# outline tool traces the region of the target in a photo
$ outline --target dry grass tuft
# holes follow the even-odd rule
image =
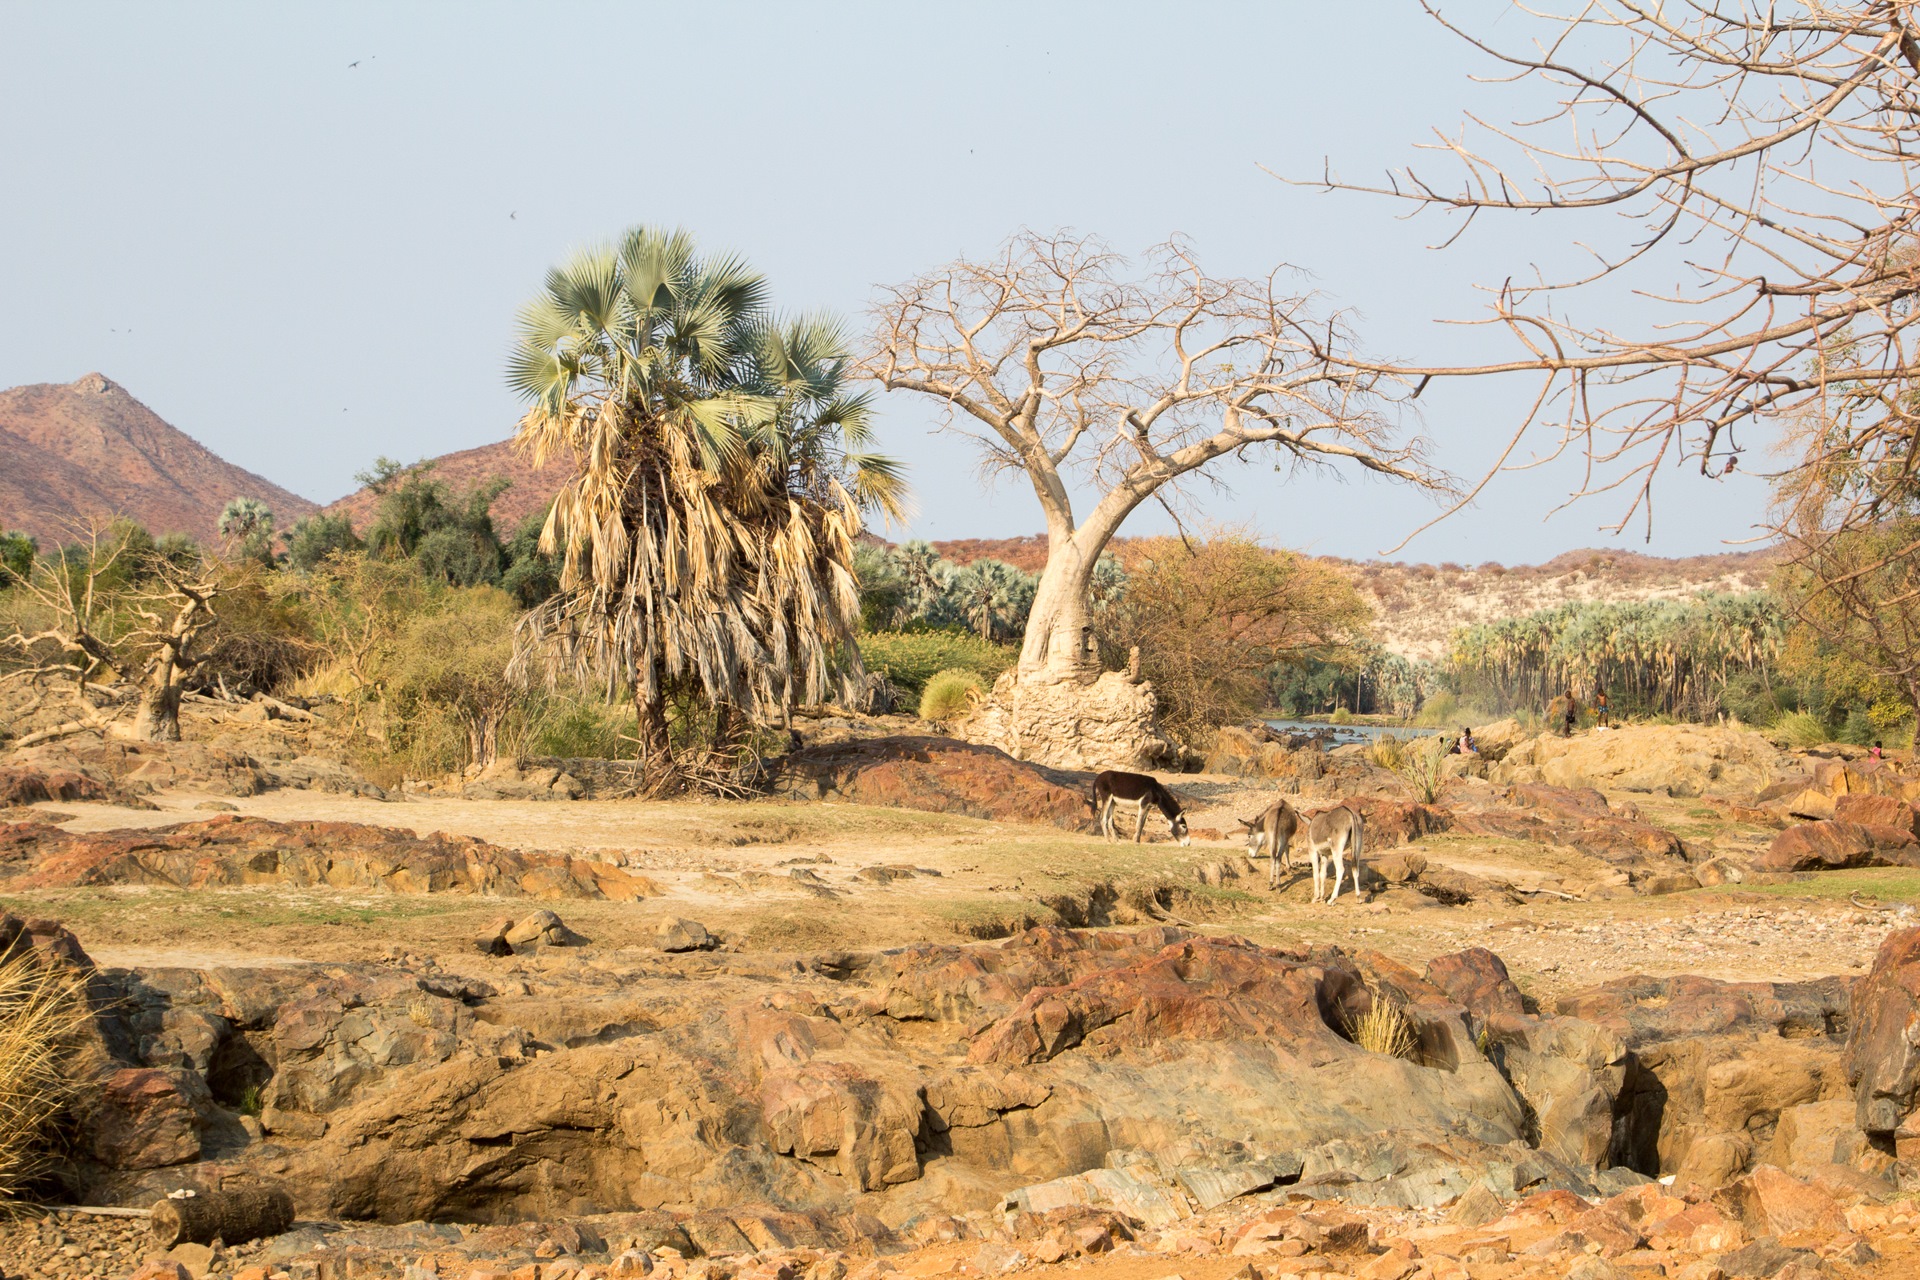
[[[0,1199],[15,1197],[38,1171],[45,1129],[66,1099],[70,1085],[61,1063],[69,1040],[89,1021],[90,1013],[73,978],[63,971],[45,965],[29,952],[0,963]]]
[[[1412,1024],[1400,1007],[1376,997],[1368,1013],[1347,1023],[1347,1031],[1353,1043],[1365,1050],[1398,1058],[1412,1058],[1417,1047],[1417,1039]]]

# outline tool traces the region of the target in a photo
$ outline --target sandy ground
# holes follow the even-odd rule
[[[1274,894],[1267,889],[1267,863],[1249,864],[1231,842],[1182,848],[1159,837],[1139,846],[1043,827],[834,803],[672,801],[523,802],[420,798],[390,803],[295,789],[217,803],[263,819],[348,821],[465,834],[521,849],[582,853],[642,869],[664,892],[641,903],[565,902],[549,904],[602,948],[645,947],[664,917],[696,917],[740,949],[787,952],[871,948],[996,936],[1051,915],[1048,906],[1082,909],[1102,885],[1175,887],[1161,918],[1270,943],[1306,941],[1380,950],[1410,962],[1473,945],[1499,952],[1526,991],[1543,1000],[1625,973],[1697,973],[1730,980],[1784,980],[1863,972],[1888,929],[1915,920],[1911,910],[1862,910],[1847,900],[1852,891],[1895,906],[1920,892],[1920,877],[1905,871],[1840,872],[1759,891],[1703,890],[1661,897],[1583,903],[1541,896],[1521,906],[1495,900],[1448,908],[1407,890],[1313,906],[1303,872]],[[260,888],[184,891],[118,886],[9,895],[10,910],[65,919],[103,964],[191,966],[361,959],[391,952],[462,954],[488,923],[534,904],[463,896]],[[1429,861],[1516,882],[1579,873],[1592,860],[1570,850],[1445,835],[1418,845]],[[71,831],[154,826],[206,818],[209,796],[183,792],[158,796],[159,810],[67,803],[49,806]],[[1630,797],[1646,815],[1696,844],[1749,849],[1773,833],[1729,824],[1696,802]],[[1227,828],[1233,815],[1262,807],[1261,788],[1204,778],[1181,784],[1199,793],[1194,825]],[[1194,872],[1204,862],[1223,862],[1241,873],[1220,888],[1201,886]],[[1120,907],[1116,921],[1143,920]]]

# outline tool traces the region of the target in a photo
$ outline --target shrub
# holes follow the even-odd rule
[[[1344,725],[1350,723],[1352,719],[1352,714],[1346,706],[1340,706],[1335,709],[1329,717],[1329,722],[1336,725]]]
[[[1436,736],[1415,741],[1397,743],[1390,763],[1383,762],[1409,789],[1421,803],[1431,804],[1437,799],[1445,781],[1445,765],[1448,752],[1446,738]]]
[[[1366,1051],[1398,1058],[1411,1058],[1417,1046],[1417,1040],[1410,1020],[1398,1006],[1376,996],[1368,1013],[1356,1020],[1347,1021],[1346,1028],[1352,1042]]]
[[[37,1173],[45,1129],[65,1101],[69,1077],[62,1064],[67,1040],[84,1026],[90,1014],[74,983],[64,971],[43,964],[30,950],[0,964],[0,1199],[13,1199]]]
[[[919,713],[923,719],[944,723],[958,718],[966,713],[983,691],[984,685],[978,675],[970,670],[951,668],[936,673],[927,683],[920,702]]]
[[[555,698],[542,708],[537,724],[529,736],[529,755],[557,757],[611,759],[631,758],[635,752],[635,714],[630,704],[624,707],[610,705],[598,699],[578,698]]]
[[[945,670],[962,670],[975,674],[985,686],[1017,662],[1018,652],[1013,646],[994,644],[968,632],[953,630],[927,630],[923,631],[883,632],[861,636],[859,643],[862,657],[868,671],[885,676],[909,698],[919,698],[934,675]]]
[[[1828,728],[1815,716],[1803,710],[1783,715],[1772,727],[1769,735],[1786,746],[1805,749],[1820,746],[1831,740]]]

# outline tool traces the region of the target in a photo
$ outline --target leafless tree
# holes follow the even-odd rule
[[[146,741],[176,741],[180,739],[179,711],[186,680],[206,659],[197,644],[203,633],[217,621],[213,606],[220,588],[215,576],[193,577],[162,569],[160,584],[133,605],[133,613],[146,624],[130,633],[128,645],[145,655],[140,705],[134,735]]]
[[[1021,681],[1081,680],[1099,671],[1089,612],[1091,578],[1100,553],[1130,513],[1149,499],[1164,501],[1177,482],[1227,455],[1304,464],[1348,463],[1425,488],[1441,488],[1445,480],[1426,464],[1418,440],[1401,441],[1381,398],[1394,376],[1358,367],[1342,317],[1321,312],[1312,294],[1293,291],[1284,269],[1260,280],[1212,277],[1178,238],[1148,252],[1141,270],[1090,236],[1022,232],[985,260],[962,259],[885,292],[876,309],[876,337],[862,370],[886,388],[928,395],[944,406],[947,425],[982,444],[987,471],[1017,470],[1030,482],[1046,522],[1050,550],[1028,621],[1019,669]],[[1069,487],[1078,482],[1098,494],[1090,510],[1077,513]]]
[[[1732,471],[1761,423],[1840,397],[1848,405],[1819,451],[1789,460],[1787,482],[1803,481],[1837,458],[1864,459],[1877,483],[1851,494],[1844,525],[1872,525],[1915,488],[1916,291],[1920,291],[1920,260],[1913,243],[1920,134],[1920,45],[1909,0],[1835,3],[1591,0],[1562,15],[1522,9],[1537,25],[1532,49],[1503,48],[1460,29],[1423,0],[1433,18],[1503,65],[1512,81],[1546,87],[1558,105],[1531,120],[1503,126],[1472,118],[1434,144],[1460,169],[1444,181],[1408,167],[1378,184],[1345,183],[1329,173],[1308,185],[1379,193],[1461,219],[1443,241],[1450,244],[1483,214],[1617,214],[1625,223],[1617,244],[1593,247],[1591,265],[1564,277],[1499,282],[1486,323],[1503,328],[1518,348],[1511,358],[1470,365],[1358,364],[1355,369],[1406,380],[1416,395],[1429,379],[1532,376],[1538,391],[1500,462],[1543,423],[1559,447],[1586,455],[1585,493],[1613,490],[1627,496],[1619,527],[1651,515],[1651,484],[1662,463],[1685,460],[1712,477]],[[1636,332],[1607,322],[1626,284],[1656,300],[1657,321]]]
[[[77,530],[86,554],[37,558],[30,571],[14,581],[35,602],[41,615],[38,630],[19,630],[0,638],[0,647],[15,655],[2,679],[62,688],[73,709],[73,718],[16,739],[10,746],[20,747],[106,726],[114,716],[100,704],[103,695],[110,706],[114,696],[106,682],[121,680],[121,663],[114,647],[111,584],[127,573],[122,561],[129,553],[125,539],[111,539],[100,524],[92,522]]]

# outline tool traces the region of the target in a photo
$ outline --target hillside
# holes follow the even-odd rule
[[[560,485],[558,469],[535,470],[528,459],[512,448],[510,441],[502,441],[433,458],[433,475],[457,496],[499,476],[511,480],[511,486],[494,501],[491,510],[497,528],[504,537],[529,516],[543,512]],[[326,506],[327,514],[348,514],[357,530],[364,533],[372,521],[378,497],[364,487]]]
[[[1584,549],[1568,552],[1540,565],[1510,567],[1491,562],[1472,569],[1448,562],[1440,565],[1330,560],[1352,576],[1375,608],[1375,635],[1387,650],[1413,659],[1439,659],[1449,637],[1456,628],[1524,614],[1571,601],[1629,601],[1690,596],[1702,591],[1746,592],[1766,585],[1773,554],[1766,550],[1670,559],[1617,551]],[[941,555],[962,564],[985,558],[1002,560],[1033,573],[1044,567],[1046,540],[1041,534],[1019,538],[950,540],[932,543]],[[1139,540],[1120,538],[1110,548],[1125,564]]]
[[[160,418],[125,389],[97,372],[67,384],[36,384],[0,391],[0,526],[25,531],[48,545],[72,539],[78,523],[124,515],[140,522],[156,534],[183,533],[202,538],[215,537],[220,510],[235,497],[255,497],[270,506],[281,529],[318,509],[317,505],[224,460]]]

